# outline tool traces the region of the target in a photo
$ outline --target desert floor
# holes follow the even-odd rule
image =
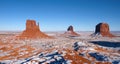
[[[0,31],[0,64],[35,64],[35,63],[38,64],[85,64],[83,63],[90,64],[119,64],[120,62],[120,32],[111,32],[118,37],[95,37],[89,36],[94,32],[86,31],[76,32],[81,35],[78,37],[63,36],[64,32],[65,31],[61,32],[44,32],[50,36],[52,36],[55,38],[47,39],[42,38],[40,39],[26,39],[24,40],[16,39],[16,36],[20,34],[21,32],[4,31]]]

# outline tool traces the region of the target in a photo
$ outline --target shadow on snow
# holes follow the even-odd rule
[[[112,47],[117,48],[115,47],[120,47],[120,42],[115,42],[103,41],[90,41],[90,43],[96,44],[102,46],[108,47]]]

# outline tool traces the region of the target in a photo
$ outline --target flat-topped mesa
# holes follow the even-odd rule
[[[94,32],[95,35],[98,34],[102,35],[104,37],[113,37],[115,36],[110,33],[109,25],[106,23],[99,23],[98,25],[97,23],[95,30],[95,34]]]
[[[18,38],[23,39],[30,39],[43,38],[49,38],[51,37],[47,35],[40,31],[39,26],[39,22],[37,26],[36,24],[36,21],[34,20],[27,20],[26,23],[26,29],[22,32],[23,33],[19,35]]]
[[[75,32],[74,33],[74,29],[73,26],[69,26],[67,30],[68,31],[64,33],[65,35],[72,36],[81,36]]]

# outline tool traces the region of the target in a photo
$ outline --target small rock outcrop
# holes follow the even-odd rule
[[[73,32],[74,30],[73,31],[73,26],[69,26],[67,30],[68,31],[69,31]]]
[[[74,29],[73,26],[69,26],[67,30],[64,34],[70,36],[81,36],[75,32],[74,33]]]
[[[96,25],[95,32],[93,35],[100,35],[104,37],[111,37],[115,36],[110,33],[109,25],[106,23],[100,23]]]
[[[34,20],[27,20],[26,23],[26,29],[22,32],[23,33],[19,35],[18,38],[23,39],[27,39],[25,38],[30,39],[43,38],[47,38],[51,37],[47,35],[40,31],[39,26],[39,22],[37,26],[36,24],[36,21]]]

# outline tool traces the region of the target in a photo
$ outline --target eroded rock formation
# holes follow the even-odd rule
[[[106,23],[100,23],[96,25],[95,32],[94,34],[96,35],[97,34],[102,35],[104,37],[111,37],[115,36],[110,33],[109,25]]]
[[[36,21],[34,20],[27,20],[26,23],[26,28],[22,33],[22,34],[18,36],[20,39],[27,39],[25,38],[30,39],[43,38],[48,38],[51,37],[47,35],[40,31],[39,26],[39,22],[37,26],[36,24]]]
[[[67,32],[65,32],[65,35],[74,36],[81,36],[75,32],[74,33],[74,29],[73,26],[69,26],[67,30]]]
[[[72,31],[73,33],[74,29],[73,31],[73,26],[69,26],[67,30],[68,31]]]

